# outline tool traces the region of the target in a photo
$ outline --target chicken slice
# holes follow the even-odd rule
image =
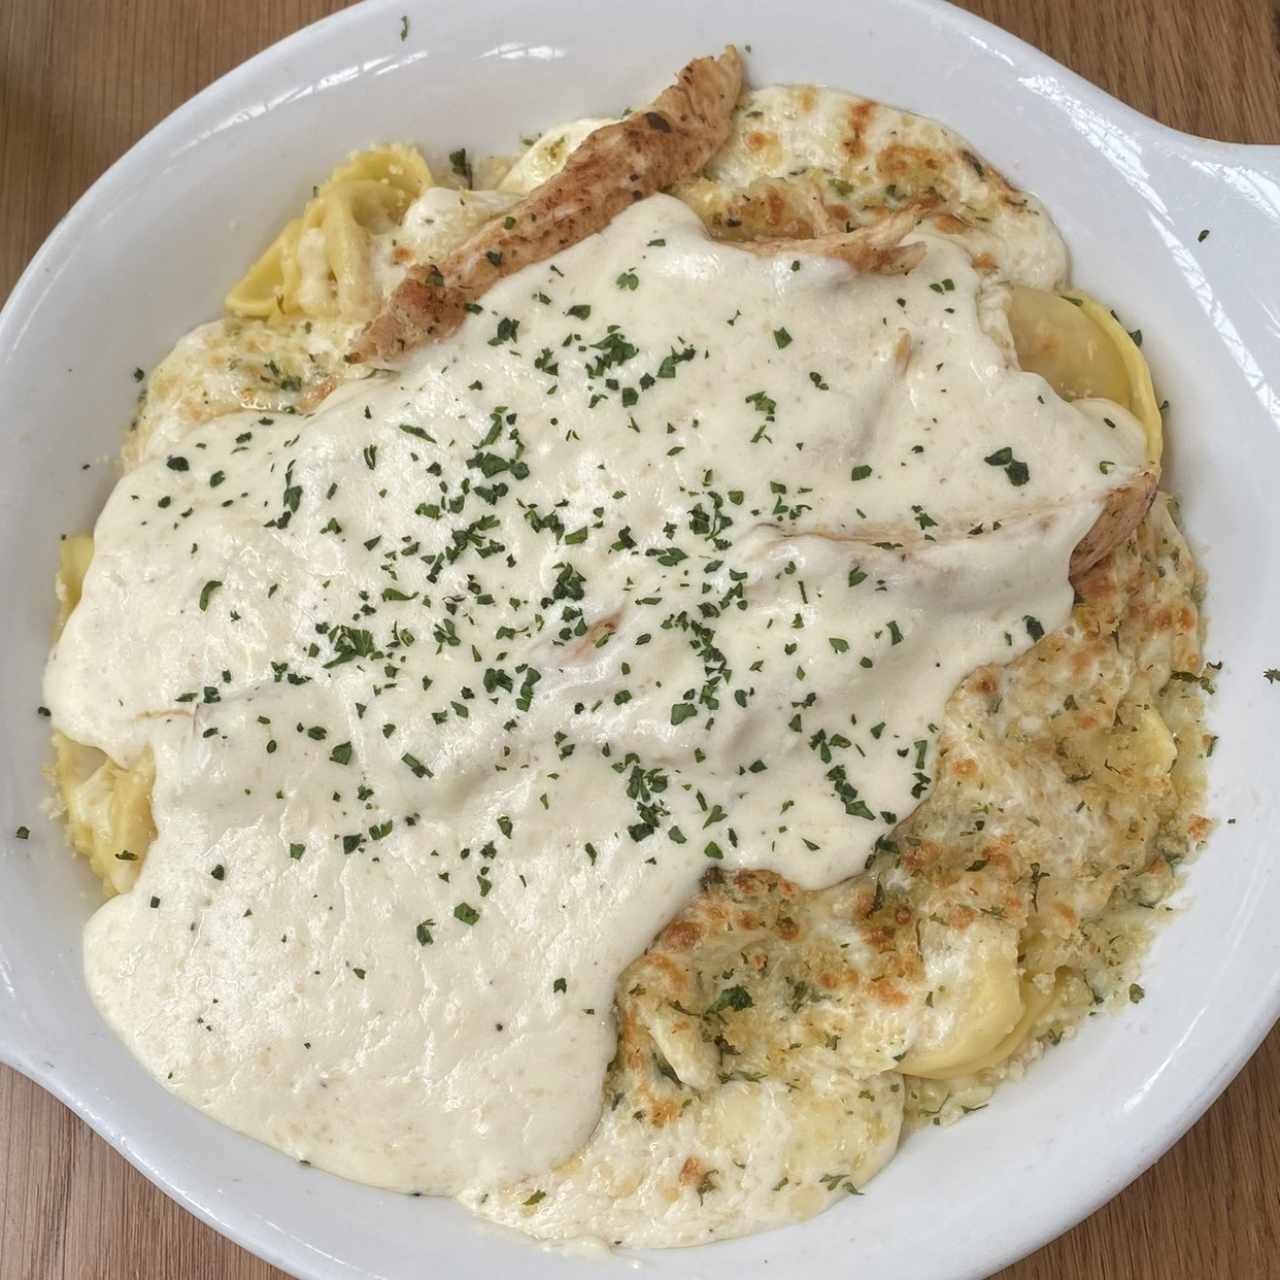
[[[444,338],[460,326],[470,305],[500,279],[564,250],[603,228],[624,208],[699,171],[728,138],[731,115],[742,85],[742,64],[736,49],[729,45],[719,58],[700,58],[689,63],[653,103],[619,122],[594,131],[573,153],[563,169],[514,206],[506,216],[485,226],[440,262],[415,265],[357,340],[349,360],[391,359],[425,341]]]

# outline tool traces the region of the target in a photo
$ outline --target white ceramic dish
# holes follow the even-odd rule
[[[160,1186],[215,1227],[300,1277],[575,1277],[606,1263],[541,1251],[476,1224],[450,1202],[400,1197],[345,1183],[227,1131],[163,1092],[104,1028],[81,981],[79,933],[99,894],[42,813],[46,723],[35,715],[52,614],[50,591],[57,534],[89,526],[113,480],[109,461],[136,394],[131,370],[152,365],[185,329],[217,312],[221,292],[336,159],[376,138],[499,149],[535,127],[640,101],[688,57],[734,40],[747,47],[752,79],[829,82],[923,112],[956,127],[1013,179],[1042,195],[1072,246],[1077,282],[1116,303],[1128,324],[1141,325],[1160,392],[1170,400],[1171,484],[1185,492],[1185,521],[1211,575],[1210,654],[1225,661],[1215,702],[1214,813],[1224,822],[1190,879],[1193,908],[1162,935],[1149,961],[1146,1000],[1117,1018],[1099,1018],[983,1111],[950,1130],[916,1135],[863,1197],[798,1228],[694,1251],[645,1257],[652,1275],[809,1277],[855,1270],[862,1280],[957,1280],[990,1272],[1061,1231],[1123,1187],[1188,1128],[1237,1071],[1280,1012],[1280,866],[1273,849],[1280,794],[1280,687],[1263,682],[1263,669],[1280,665],[1280,510],[1274,497],[1280,446],[1280,149],[1213,144],[1158,127],[996,28],[929,0],[767,4],[753,0],[660,0],[602,11],[584,0],[477,0],[449,6],[399,0],[354,8],[267,51],[202,93],[139,143],[74,208],[31,264],[0,317],[0,409],[6,445],[0,476],[0,589],[9,603],[0,697],[0,1057],[54,1091]]]

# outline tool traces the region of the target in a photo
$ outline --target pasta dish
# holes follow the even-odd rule
[[[432,157],[398,141],[348,156],[226,295],[225,315],[187,334],[143,382],[120,479],[92,531],[61,544],[59,630],[45,679],[65,828],[109,895],[84,931],[85,977],[102,1016],[163,1086],[217,1119],[324,1170],[397,1191],[455,1196],[480,1216],[541,1238],[655,1247],[701,1243],[805,1219],[866,1188],[912,1130],[961,1120],[1099,1010],[1142,999],[1140,961],[1183,865],[1206,837],[1200,576],[1159,483],[1164,425],[1138,333],[1069,282],[1066,247],[1045,210],[942,124],[838,90],[800,85],[744,89],[737,52],[692,61],[653,102],[624,116],[553,127],[512,158]]]

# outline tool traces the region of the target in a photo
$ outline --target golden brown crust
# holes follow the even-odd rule
[[[914,229],[920,212],[913,206],[896,211],[876,222],[846,233],[831,234],[813,238],[778,239],[740,242],[736,247],[759,256],[784,256],[790,252],[835,258],[845,262],[858,271],[886,274],[905,274],[922,260],[928,250],[922,241],[902,246],[901,240]]]
[[[1209,829],[1193,808],[1201,800],[1200,682],[1199,618],[1193,600],[1196,570],[1163,501],[1133,530],[1124,530],[1145,501],[1146,486],[1137,482],[1115,492],[1106,535],[1113,545],[1081,579],[1071,621],[1009,666],[979,668],[955,691],[940,740],[935,791],[895,831],[864,875],[820,891],[804,890],[770,871],[709,871],[698,893],[629,969],[618,987],[619,1054],[607,1085],[656,1128],[668,1123],[693,1092],[735,1079],[801,1080],[806,1065],[838,1065],[866,1017],[901,1006],[923,979],[918,922],[932,920],[960,933],[993,917],[1020,931],[1028,972],[1047,977],[1064,972],[1089,974],[1098,991],[1075,979],[1081,998],[1058,1014],[1062,1026],[1095,1007],[1101,990],[1124,992],[1142,943],[1122,934],[1134,900],[1149,908],[1173,888],[1173,866]],[[1176,763],[1149,755],[1164,721],[1178,737]],[[912,1101],[926,1119],[938,1114],[940,1099]],[[1024,1061],[1040,1051],[1030,1039],[1020,1050]],[[1095,935],[1086,926],[1101,918],[1113,923]],[[1056,814],[1058,828],[1050,834],[1044,814]],[[908,884],[885,872],[905,871]]]
[[[818,183],[786,178],[757,178],[742,189],[726,192],[723,185],[703,176],[682,184],[675,193],[699,214],[711,235],[720,240],[747,241],[770,238],[808,238],[847,229],[850,224],[849,210],[841,205],[838,216],[824,200]]]
[[[703,879],[701,890],[624,974],[618,985],[619,1050],[608,1087],[625,1093],[629,1104],[657,1128],[672,1122],[691,1090],[706,1090],[733,1079],[778,1079],[800,1088],[816,1065],[840,1066],[839,1043],[867,1008],[896,1007],[904,1001],[903,988],[922,977],[916,916],[901,895],[878,888],[864,876],[821,891],[806,891],[770,870],[739,870],[723,873],[713,868]],[[862,940],[859,948],[846,949],[854,936]]]
[[[606,226],[624,208],[698,171],[728,137],[731,115],[741,89],[742,65],[736,50],[730,45],[720,57],[692,60],[654,102],[620,122],[594,131],[570,156],[563,170],[533,191],[503,217],[485,226],[439,263],[420,264],[411,271],[355,343],[351,359],[392,359],[427,339],[438,340],[460,327],[468,306],[500,279],[569,247]]]

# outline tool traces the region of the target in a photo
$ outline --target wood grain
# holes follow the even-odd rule
[[[341,7],[340,0],[4,0],[0,7],[0,294],[6,294],[24,265],[73,200],[140,135],[211,80],[282,36]],[[1280,1039],[1277,1028],[1219,1102],[1167,1156],[1110,1204],[1045,1249],[1000,1273],[1000,1280],[1133,1277],[1137,1280],[1262,1280],[1280,1275]],[[20,1076],[0,1067],[0,1280],[175,1280],[281,1280],[282,1275],[214,1234],[148,1184],[57,1101]],[[1138,109],[1176,128],[1232,141],[1280,143],[1280,8],[1267,0],[968,0],[967,7],[1028,40]]]

